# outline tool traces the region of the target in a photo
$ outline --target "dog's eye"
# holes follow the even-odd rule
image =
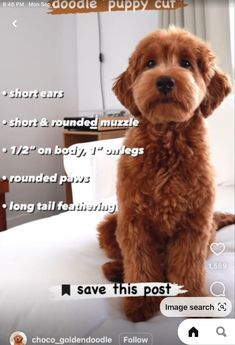
[[[156,61],[154,59],[150,59],[150,61],[149,59],[146,65],[148,68],[152,68],[156,66]]]
[[[182,59],[180,62],[180,66],[184,68],[188,68],[192,67],[191,63],[187,60],[186,59]]]

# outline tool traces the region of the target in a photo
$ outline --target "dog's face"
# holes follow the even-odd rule
[[[143,117],[153,124],[167,122],[183,122],[189,120],[194,114],[197,109],[206,117],[219,105],[224,98],[231,90],[231,85],[227,77],[216,68],[214,55],[207,45],[203,41],[183,30],[173,28],[168,31],[162,30],[149,35],[140,42],[130,59],[128,69],[119,77],[114,85],[113,90],[123,105],[129,110],[131,114],[137,117]]]
[[[14,338],[15,345],[16,344],[22,344],[23,342],[23,337],[20,335],[16,335]]]

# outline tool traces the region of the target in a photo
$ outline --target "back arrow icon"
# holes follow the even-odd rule
[[[12,23],[12,24],[16,29],[17,27],[16,22],[18,21],[16,20],[15,19]]]

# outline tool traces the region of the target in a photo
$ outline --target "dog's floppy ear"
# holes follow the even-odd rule
[[[210,115],[221,103],[226,96],[231,92],[232,88],[231,82],[230,81],[228,77],[217,68],[216,67],[215,72],[210,81],[208,86],[207,87],[207,92],[205,97],[200,106],[201,113],[206,117]]]
[[[140,116],[141,114],[135,103],[133,96],[132,89],[132,80],[131,75],[129,71],[129,69],[128,69],[120,75],[116,80],[113,86],[113,90],[115,94],[124,107],[128,109],[131,114],[136,117]]]

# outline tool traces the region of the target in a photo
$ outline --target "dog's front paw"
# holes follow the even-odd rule
[[[158,310],[159,312],[161,299],[158,297],[126,297],[124,301],[124,310],[127,317],[130,321],[136,322],[145,321],[153,317]]]

